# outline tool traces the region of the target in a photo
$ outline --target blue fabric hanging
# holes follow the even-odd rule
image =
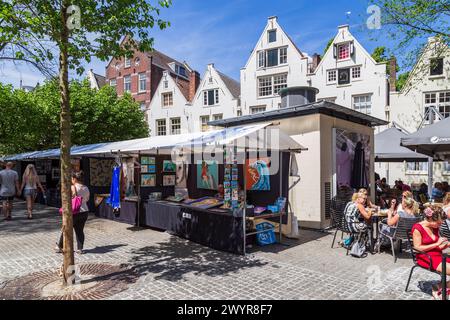
[[[107,204],[108,204],[114,209],[119,209],[120,207],[120,178],[121,168],[117,166],[113,168],[112,179],[110,189],[110,196],[107,200]]]

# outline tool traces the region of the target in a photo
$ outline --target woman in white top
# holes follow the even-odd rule
[[[21,193],[24,192],[24,196],[26,199],[27,205],[28,219],[32,219],[32,215],[33,209],[34,204],[37,193],[37,187],[44,193],[45,193],[44,189],[42,185],[36,172],[34,164],[29,164],[26,168],[23,175],[22,184],[20,190]]]
[[[82,183],[82,179],[83,175],[82,171],[72,173],[72,184],[71,188],[72,192],[72,197],[79,196],[82,198],[82,204],[79,213],[73,215],[73,227],[76,235],[77,245],[77,253],[82,255],[83,251],[85,237],[84,232],[84,227],[88,217],[89,210],[88,206],[88,202],[90,197],[90,192],[87,186]],[[63,244],[63,235],[62,232],[59,241],[56,248],[57,252],[62,252]]]

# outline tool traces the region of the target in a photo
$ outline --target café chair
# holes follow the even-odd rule
[[[450,240],[450,231],[449,227],[447,223],[447,221],[444,221],[440,227],[439,232],[440,236],[443,237],[444,237]]]
[[[408,234],[411,230],[414,225],[415,224],[421,221],[420,218],[400,218],[396,227],[389,227],[395,231],[391,234],[383,233],[382,228],[383,225],[386,225],[386,223],[382,222],[379,227],[379,232],[380,236],[383,235],[389,239],[391,244],[391,249],[395,264],[397,260],[397,257],[395,253],[394,242],[397,241],[408,240]],[[378,245],[378,253],[380,253],[381,245]],[[400,249],[401,247],[401,241],[400,243]]]
[[[407,234],[407,238],[410,249],[411,257],[413,261],[414,265],[411,269],[407,283],[405,290],[407,293],[412,276],[413,273],[416,268],[421,268],[430,272],[436,274],[440,275],[442,277],[440,272],[436,271],[432,269],[431,259],[430,255],[425,252],[421,251],[418,250],[414,248],[412,238],[412,234],[411,229]],[[417,262],[417,254],[421,254],[426,255],[429,261],[429,265],[426,268],[422,266],[420,266]]]
[[[345,209],[346,203],[342,207],[340,204],[332,203],[331,210],[332,225],[336,230],[334,234],[333,241],[331,247],[333,249],[336,238],[338,232],[340,231],[341,233],[341,240],[343,239],[344,233],[347,234],[351,234],[351,232],[345,219]]]

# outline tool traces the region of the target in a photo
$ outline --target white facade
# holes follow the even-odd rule
[[[190,132],[206,131],[210,129],[206,123],[210,121],[219,120],[238,116],[239,104],[239,96],[236,88],[239,88],[239,83],[225,76],[215,69],[214,64],[209,64],[204,74],[191,106],[189,108],[189,128]]]
[[[147,110],[147,118],[150,130],[150,136],[167,135],[185,133],[189,132],[187,100],[178,86],[175,80],[168,71],[164,71],[163,76],[159,84],[148,109]]]
[[[439,42],[434,38],[429,38],[428,42],[412,71],[406,83],[401,91],[391,93],[390,101],[391,109],[391,120],[396,123],[409,132],[415,132],[421,125],[427,125],[429,119],[424,119],[428,109],[432,107],[441,114],[436,116],[436,121],[439,121],[439,116],[446,117],[450,117],[450,48]],[[405,182],[409,183],[416,182],[427,182],[428,164],[410,163],[402,163],[398,164],[389,164],[389,176],[392,184],[395,179],[401,179]],[[434,181],[450,180],[450,166],[446,163],[443,162],[434,164]],[[442,61],[437,63],[433,63],[434,59],[442,59]],[[436,67],[432,72],[432,65]]]
[[[264,111],[268,111],[279,108],[281,101],[278,92],[281,88],[296,86],[307,86],[308,63],[309,59],[306,55],[302,54],[278,23],[276,17],[270,17],[264,30],[249,58],[245,67],[241,69],[240,76],[242,113],[246,115]]]
[[[386,63],[377,63],[349,31],[348,25],[338,27],[338,32],[334,39],[332,44],[328,49],[314,72],[310,76],[312,79],[311,85],[319,90],[316,100],[326,100],[384,120],[388,120],[386,115],[388,103],[389,88],[386,73]]]

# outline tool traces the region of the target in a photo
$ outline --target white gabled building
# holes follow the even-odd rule
[[[214,64],[209,64],[204,74],[193,101],[189,108],[190,122],[190,132],[206,131],[210,129],[207,123],[211,121],[234,117],[241,115],[239,100],[240,94],[240,83],[220,72],[214,66]]]
[[[407,131],[411,133],[433,121],[430,120],[438,121],[443,118],[450,117],[450,48],[442,42],[438,41],[437,38],[431,37],[428,41],[411,72],[405,84],[400,92],[392,92],[390,97],[391,105],[391,120],[399,125]],[[390,164],[389,172],[391,182],[399,178],[408,183],[417,182],[415,183],[423,182],[427,183],[428,167],[428,163],[410,163]],[[439,162],[434,164],[434,181],[441,181],[450,179],[450,164],[445,162]]]
[[[316,100],[326,100],[384,120],[389,120],[388,110],[389,100],[389,84],[387,79],[385,63],[377,63],[365,49],[350,32],[348,24],[338,27],[338,32],[330,46],[321,60],[315,68],[314,72],[309,75],[312,80],[310,85],[320,90]]]
[[[146,112],[150,130],[150,136],[179,134],[190,132],[188,123],[189,117],[188,113],[189,109],[187,105],[189,101],[189,90],[190,82],[185,81],[181,81],[177,75],[167,70],[165,70],[154,94],[149,107]],[[196,71],[190,71],[193,73]]]
[[[242,113],[245,115],[278,109],[281,103],[281,99],[278,94],[279,90],[288,87],[309,85],[307,80],[309,58],[300,51],[278,23],[277,17],[269,17],[267,23],[244,68],[242,68],[240,73]]]

